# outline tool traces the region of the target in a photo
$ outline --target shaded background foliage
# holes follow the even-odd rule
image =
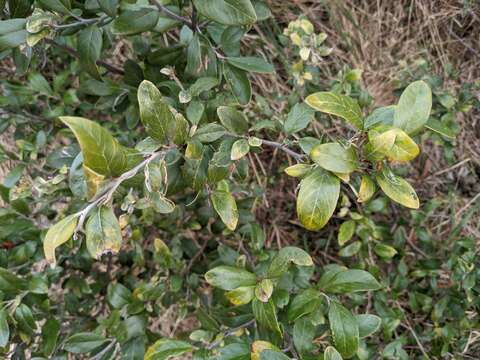
[[[81,70],[62,48],[37,49],[37,59],[28,75],[14,65],[10,57],[4,57],[0,65],[1,107],[2,183],[30,201],[26,205],[18,201],[15,215],[2,216],[2,264],[22,274],[31,272],[42,278],[48,271],[48,305],[57,313],[62,335],[94,327],[98,318],[105,327],[115,325],[125,297],[135,299],[129,304],[132,315],[145,303],[153,315],[147,319],[133,316],[116,330],[117,335],[134,338],[136,327],[147,326],[149,342],[161,336],[184,338],[199,325],[194,300],[212,291],[201,278],[218,256],[223,263],[233,262],[239,254],[261,256],[260,248],[275,249],[294,244],[308,251],[318,266],[336,263],[353,267],[365,264],[383,280],[384,288],[366,297],[354,295],[344,298],[350,308],[373,311],[383,319],[382,331],[368,341],[375,344],[374,356],[395,359],[418,358],[477,358],[480,351],[478,280],[480,165],[479,85],[480,69],[479,7],[474,1],[269,1],[274,18],[257,24],[242,41],[243,54],[262,55],[276,65],[276,74],[252,76],[254,99],[246,110],[250,118],[265,120],[282,118],[297,95],[288,68],[295,58],[292,48],[282,44],[278,37],[289,23],[303,13],[317,29],[328,34],[327,44],[335,49],[323,59],[313,81],[305,85],[328,89],[334,86],[347,86],[355,97],[366,96],[363,89],[373,98],[376,106],[395,103],[399,94],[412,80],[425,79],[434,92],[433,116],[448,125],[455,138],[421,136],[421,155],[404,170],[423,202],[419,212],[402,209],[382,198],[376,199],[360,211],[353,202],[343,201],[343,207],[367,215],[371,232],[383,243],[397,250],[391,259],[380,250],[373,253],[360,230],[352,241],[360,246],[346,250],[337,244],[338,228],[347,218],[340,211],[320,233],[309,233],[298,225],[294,212],[296,182],[282,173],[290,159],[278,150],[266,149],[249,157],[251,170],[246,179],[251,196],[238,203],[245,223],[256,223],[237,234],[225,235],[213,225],[206,231],[197,231],[198,223],[205,224],[213,213],[210,207],[195,204],[188,212],[201,214],[199,220],[184,214],[158,221],[148,216],[130,218],[130,225],[124,228],[125,243],[121,255],[94,262],[82,252],[66,256],[71,250],[62,251],[64,262],[61,268],[47,270],[40,247],[42,236],[58,215],[80,206],[71,195],[68,183],[74,181],[63,166],[70,166],[79,149],[65,129],[51,119],[71,112],[97,120],[125,144],[133,144],[140,139],[137,119],[115,106],[116,97],[109,97],[109,88],[88,87]],[[118,69],[125,68],[136,50],[130,41],[111,42],[103,58]],[[340,134],[344,131],[340,120],[323,117],[311,125],[314,134]],[[351,84],[345,79],[348,69],[363,69],[361,82]],[[28,346],[20,340],[14,349],[7,349],[11,356],[28,356]],[[173,256],[165,261],[156,237],[165,240]],[[98,100],[91,91],[105,91],[107,100]],[[163,260],[175,275],[168,277]],[[163,296],[160,304],[154,301],[161,292]],[[264,131],[266,137],[275,136],[275,132]],[[109,283],[120,283],[126,287],[113,286]],[[254,213],[248,213],[254,203]]]

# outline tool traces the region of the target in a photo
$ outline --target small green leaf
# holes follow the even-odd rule
[[[271,278],[279,277],[283,275],[288,269],[289,265],[292,263],[298,266],[313,266],[313,261],[309,254],[305,251],[297,247],[292,247],[288,246],[281,249],[272,261],[268,269],[267,276]]]
[[[210,143],[215,141],[221,138],[225,133],[225,128],[218,124],[214,123],[210,123],[200,127],[196,132],[192,138],[199,141],[202,143]]]
[[[389,106],[381,107],[374,110],[365,120],[364,125],[364,129],[369,129],[377,125],[387,125],[392,126],[395,112],[396,105],[391,105]]]
[[[226,190],[220,188],[212,193],[210,197],[212,202],[213,207],[229,230],[234,231],[237,225],[239,216],[237,207],[235,199],[229,191],[227,186]]]
[[[87,353],[99,347],[108,341],[104,336],[91,332],[85,332],[81,333],[78,333],[71,336],[67,339],[64,345],[64,349],[69,352],[78,354],[83,353]]]
[[[43,242],[44,253],[47,261],[51,264],[56,264],[55,249],[69,240],[74,233],[78,220],[78,215],[69,215],[50,228],[47,233]]]
[[[347,359],[352,357],[356,354],[359,344],[359,330],[357,322],[351,312],[339,303],[335,301],[331,301],[328,316],[333,339],[336,348],[342,356],[342,357]]]
[[[357,201],[361,203],[367,201],[372,197],[375,192],[376,188],[375,184],[371,177],[367,175],[363,175],[361,180],[360,189],[359,189]]]
[[[323,359],[326,360],[343,360],[342,356],[340,354],[334,347],[330,346],[328,346],[325,350]]]
[[[347,96],[333,93],[331,92],[319,92],[308,96],[306,99],[307,104],[316,110],[341,117],[359,129],[363,129],[362,114],[357,101]]]
[[[96,62],[100,57],[102,48],[102,32],[96,25],[92,25],[80,31],[78,34],[77,48],[79,55],[80,64],[83,70],[96,79],[101,81],[101,78],[97,67]]]
[[[346,174],[350,173],[356,169],[358,165],[357,160],[357,155],[353,147],[346,148],[338,143],[326,143],[315,146],[311,151],[310,156],[313,161],[325,169],[333,172]]]
[[[430,118],[425,125],[426,128],[430,130],[435,132],[440,135],[450,139],[454,139],[455,137],[455,133],[449,128],[444,125],[439,121],[433,118]]]
[[[247,25],[252,24],[257,21],[255,10],[250,1],[251,0],[211,0],[207,1],[201,0],[193,0],[193,3],[198,12],[209,19],[225,25]]]
[[[294,177],[303,177],[309,173],[312,169],[312,165],[306,164],[295,164],[285,169],[284,172],[288,175]]]
[[[366,271],[353,269],[355,270],[348,270],[338,271],[334,274],[327,272],[321,277],[318,285],[320,289],[328,293],[346,293],[362,291],[375,290],[379,289],[380,285],[376,279],[369,273]]]
[[[295,321],[293,331],[293,340],[295,347],[300,354],[305,354],[312,350],[313,346],[313,340],[315,336],[315,327],[310,319],[306,317],[303,317]]]
[[[128,10],[122,13],[120,16],[116,17],[112,25],[113,32],[117,35],[132,35],[141,33],[147,31],[152,30],[156,25],[158,21],[159,17],[159,12],[151,9],[152,8],[142,8],[138,10]]]
[[[319,230],[325,226],[335,210],[339,196],[340,188],[340,183],[337,177],[325,171],[317,169],[302,180],[300,184],[300,189],[297,198],[297,214],[302,224],[306,229],[314,231]]]
[[[26,21],[25,19],[11,19],[0,21],[0,52],[14,48],[26,42],[27,32],[25,29]]]
[[[404,90],[400,98],[397,106],[395,112],[393,125],[403,130],[408,134],[415,133],[423,127],[429,118],[432,105],[432,95],[431,90],[427,83],[421,80],[412,83]]]
[[[376,176],[376,180],[378,184],[384,193],[390,198],[394,201],[406,207],[414,209],[418,209],[420,205],[418,197],[414,189],[407,181],[400,177],[396,175],[389,169],[385,168],[383,171]]]
[[[275,71],[275,67],[261,58],[255,57],[229,57],[225,59],[228,63],[238,68],[249,72],[264,73],[271,73]]]
[[[97,0],[100,7],[106,14],[113,18],[116,16],[118,4],[118,0]]]
[[[379,256],[383,258],[389,259],[393,257],[397,254],[397,250],[394,248],[388,245],[379,243],[380,244],[376,244],[374,248],[374,252]]]
[[[242,158],[246,155],[247,155],[250,150],[250,147],[247,140],[245,139],[238,139],[233,145],[231,151],[231,155],[230,157],[232,161],[238,160]]]
[[[225,290],[233,290],[240,287],[251,286],[255,286],[257,280],[256,275],[248,271],[241,268],[234,267],[228,266],[219,266],[212,269],[205,274],[205,278],[208,283],[213,286]]]
[[[375,315],[367,314],[363,314],[359,315],[355,315],[355,318],[358,324],[359,330],[359,337],[364,338],[369,336],[376,332],[380,327],[382,322],[381,318]]]
[[[56,347],[59,338],[60,328],[61,327],[60,323],[57,319],[53,318],[49,318],[45,323],[42,328],[43,353],[48,357],[53,353]]]
[[[221,106],[217,108],[217,113],[221,123],[228,130],[236,134],[240,135],[244,135],[248,130],[248,123],[245,115],[241,112],[232,107],[226,106]]]
[[[255,287],[253,286],[245,286],[243,287],[239,287],[233,290],[226,292],[225,295],[227,298],[233,305],[238,306],[244,305],[250,303],[254,296]]]
[[[112,208],[104,206],[96,209],[89,218],[86,224],[85,230],[86,234],[86,242],[87,248],[92,257],[98,259],[105,253],[118,253],[122,243],[122,238],[120,226]]]
[[[320,293],[317,289],[309,288],[300,293],[294,297],[290,304],[287,312],[288,320],[291,322],[303,316],[311,313],[316,310],[320,307],[322,301]]]
[[[258,360],[289,360],[291,359],[280,351],[276,350],[265,349],[267,350],[263,350],[260,354],[260,359]]]
[[[71,5],[70,0],[38,0],[38,3],[44,8],[56,12],[64,14],[69,14],[71,9]]]
[[[300,103],[295,105],[290,111],[286,120],[284,124],[284,129],[288,134],[292,134],[300,131],[306,128],[314,118],[314,110],[310,107],[305,104]]]
[[[154,139],[161,143],[165,143],[174,139],[176,129],[176,120],[168,105],[162,100],[162,95],[155,85],[147,80],[143,80],[139,87],[137,95],[140,111],[140,116],[148,134]]]
[[[241,106],[249,103],[251,98],[252,93],[250,80],[248,78],[246,72],[242,70],[232,66],[227,63],[224,66],[223,74],[232,91],[233,94]]]
[[[268,301],[272,295],[273,291],[273,284],[271,280],[269,279],[263,279],[255,288],[255,294],[256,298],[263,302],[268,302]]]
[[[354,241],[354,242],[343,248],[338,252],[338,255],[342,257],[349,257],[353,256],[359,252],[361,248],[362,244],[360,241]]]
[[[145,354],[144,360],[162,360],[173,359],[177,356],[193,351],[193,347],[188,343],[183,341],[166,339],[160,339],[148,348]]]
[[[0,347],[5,347],[8,343],[9,338],[10,336],[10,332],[8,323],[7,318],[8,314],[5,308],[0,309]]]
[[[355,232],[356,224],[354,220],[348,220],[344,222],[343,222],[340,226],[338,234],[338,243],[341,247],[342,246],[351,239]]]

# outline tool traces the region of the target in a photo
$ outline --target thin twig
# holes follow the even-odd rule
[[[54,46],[62,49],[68,53],[72,56],[78,58],[79,56],[78,52],[74,49],[66,45],[61,44],[51,39],[45,39],[45,42]],[[96,64],[103,67],[113,73],[119,74],[120,75],[124,75],[124,71],[121,69],[102,60],[98,60],[97,59]]]
[[[238,331],[242,329],[247,328],[255,323],[255,319],[252,319],[246,323],[234,328],[230,329],[225,332],[223,337],[220,339],[216,340],[210,344],[205,349],[210,350],[220,345],[224,339],[225,338],[230,336],[234,334]]]
[[[305,157],[305,155],[296,152],[288,148],[283,144],[276,142],[268,140],[262,139],[262,144],[275,148],[277,148],[283,151],[289,155],[295,158],[297,161],[302,162]]]
[[[186,25],[192,29],[195,29],[194,24],[188,19],[177,14],[169,9],[165,6],[160,4],[157,0],[151,0],[151,3],[157,7],[159,11],[163,12],[163,13],[171,18],[181,22]]]

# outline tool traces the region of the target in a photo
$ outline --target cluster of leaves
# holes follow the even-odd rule
[[[383,349],[384,357],[402,357],[404,339],[391,339],[401,320],[398,312],[389,308],[388,295],[379,291],[373,306],[382,318],[371,314],[363,292],[381,289],[381,284],[403,292],[407,285],[399,279],[382,279],[382,272],[372,261],[371,247],[381,261],[391,261],[405,242],[400,229],[393,242],[387,243],[383,226],[372,221],[375,214],[386,212],[387,197],[408,208],[419,209],[420,203],[413,187],[396,172],[397,165],[413,160],[421,151],[414,139],[426,128],[445,136],[445,131],[431,121],[432,93],[426,82],[419,80],[405,86],[396,105],[363,111],[372,101],[358,85],[360,70],[343,70],[329,90],[317,89],[303,101],[291,101],[289,110],[277,120],[258,121],[261,96],[252,101],[252,74],[273,74],[276,68],[262,57],[242,54],[241,42],[253,28],[272,16],[265,2],[245,0],[141,1],[95,0],[75,3],[65,0],[12,1],[0,2],[5,20],[0,21],[0,57],[12,57],[19,80],[2,82],[2,131],[15,127],[16,151],[1,147],[1,160],[14,160],[19,164],[8,174],[0,188],[6,207],[0,211],[0,240],[4,244],[0,259],[0,287],[3,307],[0,311],[0,346],[13,358],[63,358],[70,354],[87,354],[95,359],[166,359],[192,352],[195,359],[314,359],[371,358],[378,350],[371,336],[383,325],[385,337],[392,341]],[[252,160],[273,149],[283,152],[290,161],[284,173],[301,179],[296,202],[297,217],[305,229],[316,232],[325,227],[337,210],[340,218],[350,217],[338,227],[339,257],[360,259],[349,268],[336,264],[316,266],[308,251],[288,246],[275,251],[265,248],[265,233],[252,214],[258,199],[265,195],[263,189],[249,180]],[[320,66],[320,56],[327,56],[331,50],[323,45],[325,34],[316,34],[310,21],[301,18],[291,23],[285,31],[301,59],[286,70],[293,73],[292,87],[314,78],[303,68]],[[194,315],[195,328],[175,339],[161,336],[159,318],[172,309],[176,310],[177,322]],[[474,289],[471,242],[465,241],[459,252],[466,258],[452,265],[469,300]],[[324,139],[308,131],[318,121],[330,121],[329,114],[343,119],[346,137]],[[131,53],[121,67],[110,61],[118,43],[124,43]],[[46,56],[53,64],[50,74],[39,73]],[[92,118],[108,120],[101,125]],[[359,211],[349,209],[355,201]]]

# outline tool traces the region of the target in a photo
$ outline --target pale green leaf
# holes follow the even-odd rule
[[[225,59],[228,63],[238,68],[249,72],[264,73],[271,73],[275,71],[275,67],[261,58],[255,57],[229,57]]]
[[[44,253],[47,261],[52,264],[55,264],[56,260],[55,255],[55,249],[69,240],[74,233],[78,220],[78,215],[69,215],[50,228],[47,233],[43,242]]]
[[[418,197],[414,189],[407,181],[400,177],[396,175],[388,169],[385,169],[376,176],[376,180],[378,184],[384,193],[390,198],[394,201],[406,207],[414,209],[418,209],[420,205]]]
[[[351,146],[347,148],[338,143],[326,143],[315,146],[311,151],[310,156],[313,161],[325,169],[333,172],[345,174],[350,173],[356,169],[358,165],[356,150]]]
[[[167,339],[160,339],[148,348],[144,356],[144,360],[161,360],[174,359],[181,355],[192,351],[193,347],[188,343],[183,341]]]
[[[240,287],[251,286],[256,285],[256,275],[242,268],[233,267],[229,266],[219,266],[210,270],[205,274],[205,278],[208,283],[213,286],[220,288],[224,290],[233,290]]]
[[[242,158],[246,155],[247,155],[250,149],[249,142],[245,139],[238,139],[233,145],[231,151],[231,155],[230,157],[232,161],[238,160]]]
[[[245,134],[248,130],[248,123],[245,115],[241,112],[232,107],[226,106],[221,106],[217,108],[217,113],[221,123],[225,128],[233,133],[240,135]]]
[[[112,208],[104,206],[101,207],[94,210],[94,211],[87,221],[85,229],[87,249],[93,258],[99,259],[104,253],[118,253],[122,243],[122,238],[120,226]]]
[[[426,82],[420,80],[412,83],[404,90],[395,109],[394,121],[393,124],[394,126],[404,130],[407,134],[414,133],[421,129],[425,125],[429,118],[432,105],[432,95],[430,87]]]
[[[253,24],[257,19],[255,10],[250,1],[251,0],[192,0],[199,13],[209,19],[225,25],[246,25]]]
[[[355,315],[355,318],[358,324],[359,330],[359,334],[360,338],[364,338],[369,336],[376,332],[380,327],[382,322],[381,318],[375,315],[369,314],[362,314],[360,315]]]

